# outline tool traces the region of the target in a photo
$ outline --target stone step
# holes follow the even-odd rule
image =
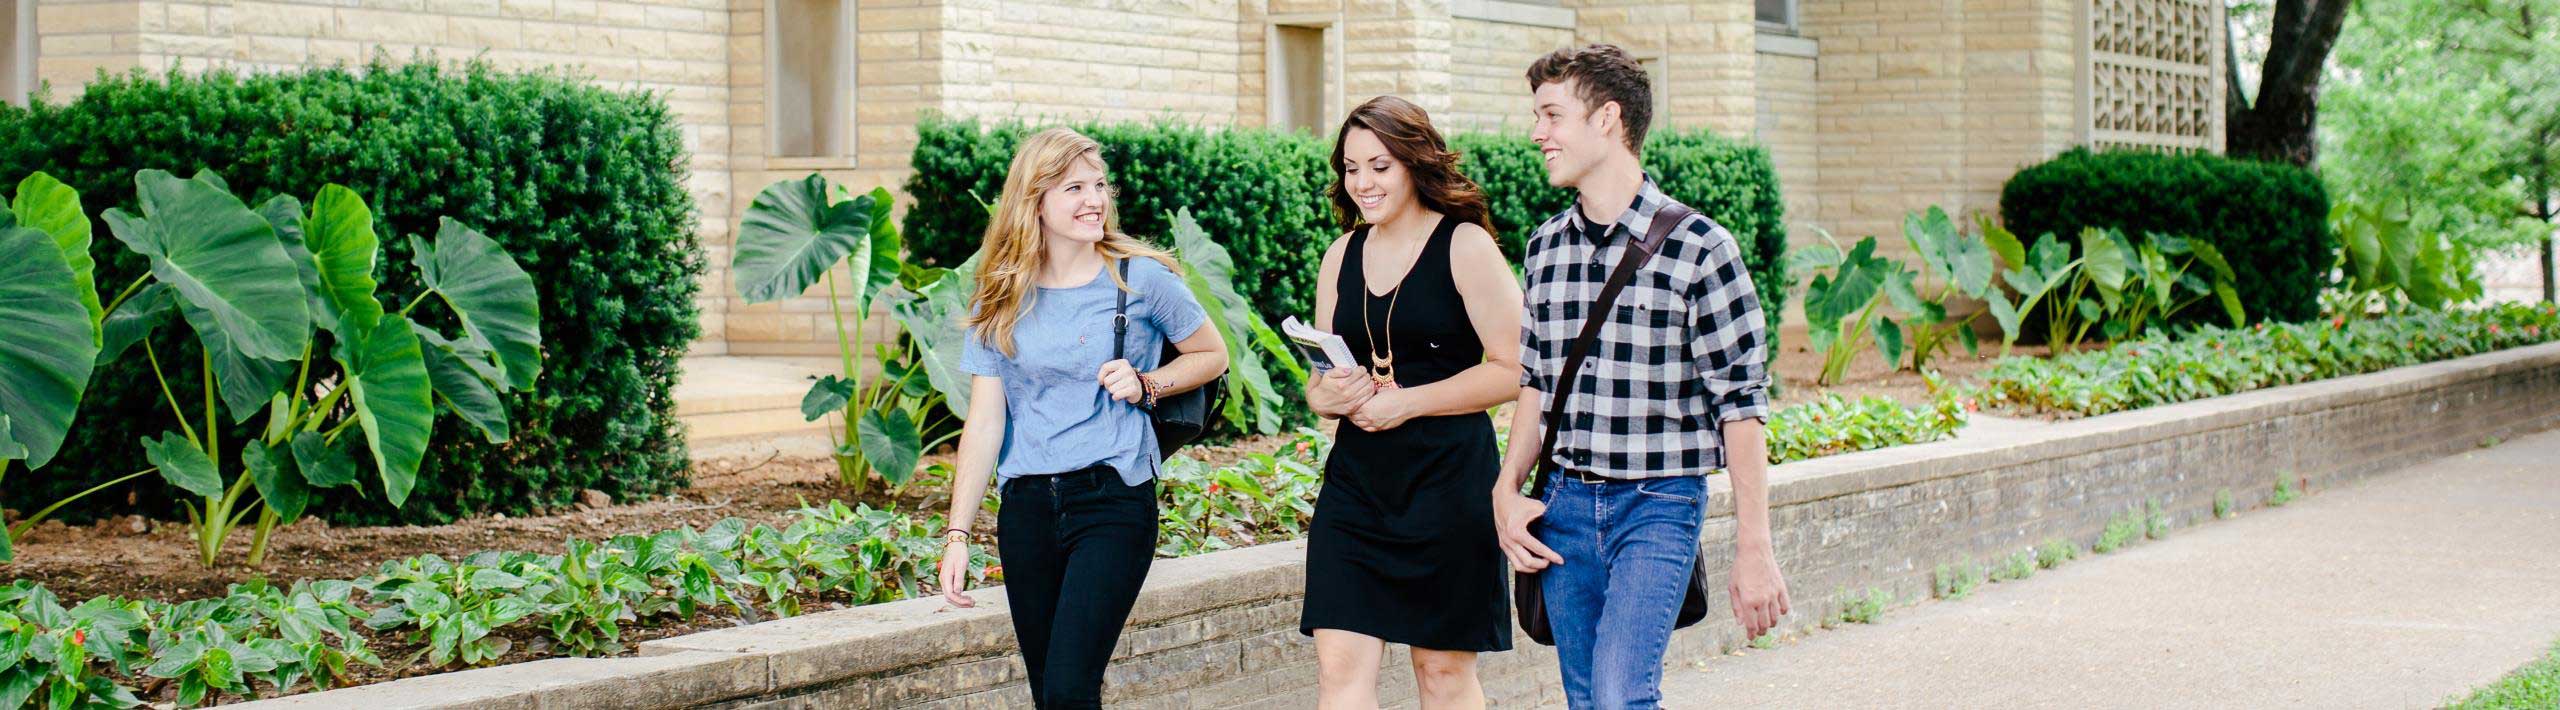
[[[822,455],[830,448],[828,436],[834,420],[806,421],[798,408],[813,379],[836,372],[841,368],[834,358],[791,357],[696,356],[682,360],[683,375],[675,391],[677,419],[688,427],[688,436],[695,459],[741,455],[771,450]]]

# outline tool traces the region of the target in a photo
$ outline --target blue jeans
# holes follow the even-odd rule
[[[1690,476],[1595,484],[1558,476],[1546,492],[1547,510],[1534,529],[1538,538],[1566,561],[1539,574],[1555,639],[1568,703],[1573,708],[1657,708],[1663,656],[1693,568],[1705,507],[1705,478]]]

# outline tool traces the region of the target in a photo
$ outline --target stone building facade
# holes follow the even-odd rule
[[[0,0],[0,20],[13,22],[0,51],[0,86],[16,101],[40,83],[62,97],[104,70],[273,69],[391,57],[483,58],[502,67],[571,66],[607,85],[660,92],[682,120],[704,243],[721,266],[740,211],[765,184],[817,170],[854,187],[902,183],[918,117],[929,110],[964,116],[1125,120],[1168,118],[1217,125],[1327,130],[1347,107],[1376,94],[1402,94],[1430,110],[1445,127],[1525,131],[1529,111],[1520,71],[1540,53],[1573,43],[1610,42],[1630,48],[1657,76],[1661,123],[1756,138],[1774,151],[1796,240],[1817,240],[1815,226],[1846,239],[1874,233],[1892,246],[1903,213],[1937,204],[1963,215],[1995,213],[1999,184],[2017,169],[2077,145],[2210,149],[2221,145],[2223,8],[2213,0]],[[734,302],[723,265],[705,283],[703,354],[771,355],[833,353],[835,337],[820,298],[750,306]]]

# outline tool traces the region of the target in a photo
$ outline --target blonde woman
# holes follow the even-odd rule
[[[1007,598],[1034,701],[1039,708],[1098,708],[1104,669],[1151,564],[1158,523],[1154,479],[1161,462],[1148,408],[1161,397],[1197,388],[1225,372],[1227,349],[1167,254],[1120,232],[1099,143],[1060,127],[1031,136],[1018,148],[986,233],[961,368],[973,376],[972,399],[962,437],[940,575],[946,601],[957,607],[975,606],[965,593],[969,533],[992,475],[1001,492],[996,549],[1005,569]],[[1122,293],[1127,293],[1125,359],[1113,359],[1116,314]]]

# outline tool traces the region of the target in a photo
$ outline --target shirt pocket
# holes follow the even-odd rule
[[[1588,366],[1602,378],[1598,391],[1629,399],[1621,405],[1625,412],[1635,416],[1676,418],[1689,378],[1681,374],[1689,368],[1685,360],[1687,324],[1686,304],[1660,289],[1628,287],[1617,303],[1611,308],[1601,345]],[[1650,424],[1643,427],[1648,430],[1661,428]]]

